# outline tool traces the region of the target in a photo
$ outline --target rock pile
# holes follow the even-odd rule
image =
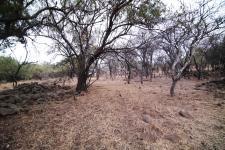
[[[196,90],[203,90],[207,91],[214,92],[215,99],[216,98],[221,98],[225,100],[225,78],[220,80],[215,80],[207,82],[200,84],[195,87]]]
[[[36,82],[32,83],[24,83],[17,86],[16,88],[0,92],[0,116],[4,116],[14,114],[24,110],[30,105],[44,103],[42,102],[49,101],[55,101],[64,100],[64,99],[72,96],[73,95],[73,91],[71,87],[65,86],[63,87],[58,85],[40,84]]]
[[[196,86],[196,89],[201,90],[203,89],[204,90],[212,91],[216,89],[223,90],[225,90],[225,77],[224,79],[218,80],[214,80],[200,84]]]

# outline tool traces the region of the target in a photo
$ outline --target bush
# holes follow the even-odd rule
[[[14,73],[15,74],[18,64],[18,62],[14,59],[12,57],[8,57],[0,56],[0,81],[12,81],[13,77]]]
[[[19,72],[16,78],[16,80],[22,80],[37,79],[48,78],[53,77],[51,78],[57,77],[61,77],[65,75],[66,73],[66,67],[62,65],[55,65],[44,63],[46,64],[27,64],[23,66],[22,67]],[[19,62],[15,59],[11,57],[8,57],[0,56],[0,81],[14,82],[13,81],[16,72],[19,66]]]

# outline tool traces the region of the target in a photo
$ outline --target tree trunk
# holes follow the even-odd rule
[[[202,71],[198,70],[197,69],[198,75],[198,80],[201,80],[202,78]]]
[[[143,50],[142,59],[143,59],[142,62],[141,75],[141,84],[143,84],[143,80],[144,72],[147,79],[148,75],[147,77],[148,71],[148,67],[147,66],[146,59],[147,49],[145,49]]]
[[[110,77],[111,80],[113,80],[113,73],[112,69],[113,69],[110,61],[108,64],[108,65]]]
[[[99,80],[100,74],[100,68],[97,68],[96,75],[96,80]]]
[[[144,65],[144,61],[142,64],[141,75],[140,76],[141,80],[141,84],[143,84],[143,75]]]
[[[89,70],[89,66],[91,65],[87,66],[85,64],[85,57],[82,55],[81,54],[78,58],[78,71],[77,82],[76,91],[78,94],[82,91],[86,91],[87,89],[87,82]]]
[[[97,62],[96,69],[96,80],[100,80],[99,79],[101,71],[100,63],[99,65]]]
[[[200,66],[197,62],[194,56],[193,58],[194,62],[196,71],[197,71],[197,76],[198,80],[201,80],[202,76],[202,75],[201,71]]]
[[[145,78],[148,79],[150,73],[149,72],[149,65],[150,67],[149,62],[146,62],[145,67]]]
[[[14,80],[13,83],[13,88],[17,87],[17,80]]]
[[[127,70],[128,72],[127,83],[130,84],[131,76],[131,68],[128,62],[127,65]]]
[[[175,87],[178,80],[174,80],[173,78],[172,83],[170,90],[170,94],[172,97],[175,96]]]
[[[153,51],[150,56],[150,81],[152,81],[153,75],[153,67],[152,63],[153,59]]]
[[[78,76],[78,80],[77,78],[78,82],[77,80],[76,92],[79,93],[82,91],[86,91],[87,89],[87,84],[88,74],[85,72],[80,73]]]

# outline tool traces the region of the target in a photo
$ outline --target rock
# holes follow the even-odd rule
[[[164,138],[172,142],[173,143],[177,143],[182,139],[176,134],[167,134],[169,135],[165,135]]]
[[[16,98],[12,96],[13,97],[9,97],[9,98],[4,100],[5,103],[9,103],[14,104],[16,103]]]
[[[145,114],[142,115],[142,120],[146,123],[150,123],[151,121],[151,117],[149,115]]]
[[[45,100],[45,98],[39,98],[38,100],[37,98],[37,103],[40,104],[44,102]]]
[[[36,104],[34,103],[38,100],[35,100],[35,101],[30,99],[26,101],[26,104],[31,105]]]
[[[225,129],[224,128],[224,127],[220,125],[214,125],[214,129],[219,130]]]
[[[65,92],[61,90],[56,92],[57,96],[62,97],[65,95]]]
[[[220,107],[223,105],[220,103],[215,104]]]
[[[14,109],[10,108],[4,108],[0,107],[0,116],[4,116],[9,115],[16,114],[18,111]]]
[[[33,94],[32,96],[31,94],[31,99],[34,100],[38,100],[41,96],[38,94]]]
[[[86,93],[87,92],[81,91],[79,95],[80,96],[84,96]]]
[[[73,94],[76,96],[84,96],[85,94],[85,92],[84,91],[78,92],[77,91]]]
[[[114,135],[115,133],[117,135],[121,133],[122,132],[118,129],[114,129],[113,133],[114,131]],[[101,132],[101,131],[100,130],[100,132]]]
[[[31,107],[28,105],[38,104],[43,103],[43,101],[53,100],[56,101],[60,101],[66,99],[66,97],[71,97],[74,93],[73,89],[70,87],[65,87],[49,85],[49,83],[48,82],[45,86],[44,83],[40,84],[36,82],[37,83],[26,83],[20,84],[16,87],[12,89],[6,90],[0,92],[0,106],[2,114],[2,115],[13,114],[19,111],[24,110],[25,107]],[[85,94],[81,92],[82,93],[78,93],[80,97],[84,95]]]
[[[20,98],[23,100],[28,98],[29,97],[25,94],[20,94]]]
[[[215,105],[219,107],[223,106],[224,102],[219,102]]]
[[[73,91],[71,90],[66,90],[65,93],[67,95],[72,95],[73,93]]]
[[[179,111],[179,115],[185,118],[190,118],[188,119],[193,118],[187,111],[181,110],[183,111]]]
[[[63,86],[62,89],[66,90],[70,90],[72,88],[68,86]]]
[[[15,110],[17,112],[19,112],[22,108],[16,105],[12,104],[11,104],[9,108]]]
[[[0,103],[0,107],[8,107],[8,103],[2,102]]]
[[[32,91],[30,89],[26,88],[22,89],[24,90],[20,90],[25,94],[28,94]]]
[[[52,100],[57,99],[57,97],[58,97],[56,93],[50,93],[46,96]]]
[[[64,99],[64,97],[61,97],[59,96],[54,99],[57,101],[63,101]]]
[[[0,107],[5,108],[7,108],[18,109],[17,105],[9,103],[1,102],[0,105]]]
[[[12,96],[10,95],[0,95],[0,100],[4,101],[10,98]]]
[[[20,103],[24,100],[22,98],[16,95],[15,97],[14,95],[15,101],[15,103]]]

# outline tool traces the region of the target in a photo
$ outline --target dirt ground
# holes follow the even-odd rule
[[[106,81],[102,80],[98,81],[82,96],[77,97],[75,102],[73,97],[60,101],[51,101],[36,105],[32,105],[31,110],[16,115],[0,118],[0,148],[4,149],[37,150],[63,150],[94,149],[109,150],[113,149],[130,150],[140,150],[144,149],[155,150],[162,150],[191,149],[195,150],[202,149],[216,149],[221,150],[225,149],[225,104],[217,105],[225,100],[221,98],[215,98],[213,93],[201,90],[195,90],[195,85],[200,82],[184,80],[178,82],[176,90],[176,96],[172,98],[169,95],[170,80],[163,78],[156,78],[152,82],[146,80],[142,86],[139,82],[133,82],[129,85],[122,80]]]

